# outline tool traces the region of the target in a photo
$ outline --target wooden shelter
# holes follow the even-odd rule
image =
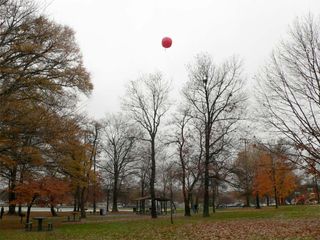
[[[149,214],[151,211],[151,196],[146,196],[135,199],[133,200],[136,201],[136,207],[135,212],[138,214]],[[155,198],[156,206],[156,210],[159,215],[163,214],[167,214],[168,208],[168,203],[169,201],[169,205],[171,201],[171,199],[163,197],[157,197]],[[170,205],[169,206],[170,209]]]

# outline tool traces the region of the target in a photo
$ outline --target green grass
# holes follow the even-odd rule
[[[21,229],[2,229],[2,221],[0,224],[0,239],[7,240],[40,240],[63,239],[73,240],[74,239],[80,240],[85,239],[89,240],[112,239],[187,239],[183,232],[191,227],[196,229],[213,224],[227,225],[235,222],[240,224],[257,220],[262,221],[291,221],[303,219],[320,219],[320,206],[286,206],[278,209],[270,208],[264,208],[260,210],[252,209],[231,209],[219,210],[208,218],[202,218],[200,214],[191,217],[175,216],[173,226],[170,222],[169,216],[159,218],[155,220],[144,218],[140,219],[135,216],[131,217],[114,218],[110,217],[98,217],[90,216],[85,221],[80,224],[72,224],[58,223],[59,219],[54,221],[54,231],[50,232],[25,232]],[[199,239],[203,239],[200,235]],[[307,237],[300,239],[308,239]]]
[[[301,206],[281,206],[280,208],[276,209],[273,207],[264,208],[260,209],[249,209],[237,210],[227,209],[217,212],[213,217],[213,219],[219,220],[244,219],[268,218],[281,218],[285,219],[300,218],[316,217],[320,217],[320,206],[316,205],[317,206],[305,206],[299,205]]]

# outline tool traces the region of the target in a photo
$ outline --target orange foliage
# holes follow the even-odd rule
[[[34,201],[43,206],[46,205],[51,205],[53,206],[59,203],[69,202],[70,198],[69,196],[70,188],[70,184],[64,180],[53,177],[45,177],[40,179],[34,180],[28,180],[23,183],[18,185],[15,190],[17,197],[14,202],[21,204],[29,204],[27,205],[33,204]]]
[[[266,196],[264,195],[273,196],[275,189],[279,198],[284,198],[291,194],[294,190],[296,186],[296,177],[293,171],[291,164],[286,161],[286,157],[277,155],[271,156],[270,154],[263,152],[260,156],[259,162],[254,180],[253,194],[259,194],[259,196]]]
[[[87,201],[89,202],[93,202],[95,197],[95,200],[99,202],[104,200],[106,196],[106,194],[104,190],[102,185],[103,179],[103,177],[98,173],[96,173],[96,174],[93,181],[92,182],[88,187],[88,196]]]

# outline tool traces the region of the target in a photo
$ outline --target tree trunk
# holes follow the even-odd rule
[[[171,224],[173,224],[173,196],[172,181],[172,177],[170,177],[170,216]]]
[[[113,199],[112,212],[118,212],[117,202],[118,196],[118,174],[119,173],[115,172],[114,177],[113,192]]]
[[[74,211],[73,209],[74,213],[76,211],[78,211],[79,207],[79,186],[77,186],[76,191],[74,197]]]
[[[272,156],[271,155],[272,165],[272,178],[273,182],[274,194],[275,203],[275,207],[278,208],[278,195],[277,191],[276,178],[275,179],[276,173],[274,157]]]
[[[16,205],[14,204],[10,204],[9,207],[8,215],[12,215],[16,214],[15,209]]]
[[[152,135],[151,138],[151,169],[150,186],[151,204],[151,217],[153,218],[157,218],[156,206],[155,197],[155,187],[154,189],[155,181],[156,168],[155,155],[155,136]]]
[[[182,169],[182,189],[184,201],[185,209],[185,216],[191,216],[190,207],[189,193],[188,192],[186,188],[186,179],[185,181],[186,175],[186,171],[184,161],[182,155],[182,151],[180,148],[180,158]]]
[[[262,208],[260,206],[260,202],[259,195],[260,194],[256,193],[256,208],[258,209]]]
[[[190,203],[190,198],[188,193],[187,196],[184,196],[185,213],[185,216],[189,216],[187,217],[191,216]]]
[[[20,175],[19,184],[23,184],[23,171],[25,170],[20,170]],[[22,207],[21,202],[18,207],[18,215],[21,216],[22,214]]]
[[[56,211],[55,210],[54,206],[52,205],[51,204],[50,209],[51,213],[53,217],[57,217],[58,216]]]
[[[250,207],[250,196],[247,192],[246,195],[246,207]]]
[[[22,206],[23,205],[19,204],[18,209],[18,215],[20,216],[22,213]]]
[[[9,215],[13,215],[17,212],[15,212],[16,204],[10,203],[16,199],[15,189],[16,185],[16,180],[17,168],[15,167],[11,170],[10,174],[9,185],[9,194],[8,198],[9,202],[9,209],[8,213]]]
[[[194,203],[193,193],[191,192],[189,192],[189,200],[191,207],[192,210]]]
[[[27,223],[31,222],[30,221],[30,215],[32,204],[29,204],[27,207],[26,224]]]
[[[30,204],[28,204],[27,208],[26,223],[29,223],[30,221],[30,216],[31,208],[37,196],[35,195],[34,195]]]
[[[195,212],[198,213],[199,209],[199,197],[197,193],[196,197],[195,206]]]
[[[209,211],[209,162],[210,152],[209,154],[210,146],[210,139],[209,128],[208,123],[206,123],[205,136],[205,163],[204,168],[205,166],[204,179],[204,198],[203,213],[203,217],[208,217],[210,216]]]
[[[145,193],[145,181],[144,177],[141,181],[141,197],[144,197]],[[143,213],[144,215],[145,211],[145,201],[143,200],[144,201],[140,201],[140,209],[141,213]]]
[[[94,198],[93,203],[93,213],[96,214],[96,202],[95,198],[96,198],[94,193],[94,197],[92,198]]]
[[[314,179],[315,188],[317,200],[317,203],[320,204],[320,195],[319,191],[318,180],[317,176],[315,176]]]
[[[96,214],[96,176],[96,163],[97,147],[97,142],[99,130],[97,125],[95,125],[95,135],[93,143],[93,160],[94,174],[93,191],[93,213]]]
[[[73,206],[74,204],[73,209],[74,213],[77,209],[77,198],[75,194],[74,199],[74,203]]]
[[[110,198],[110,189],[107,189],[107,202],[106,211],[109,212]]]
[[[77,210],[75,211],[79,212],[81,209],[81,202],[82,204],[81,196],[81,192],[79,187],[79,191],[77,197]]]
[[[80,212],[81,212],[80,214],[81,218],[86,218],[85,203],[85,199],[86,187],[83,187],[81,191],[80,198]]]
[[[212,206],[213,208],[212,212],[215,213],[216,211],[215,201],[216,201],[216,180],[215,182],[213,178],[212,181],[213,179],[212,184]]]
[[[267,206],[269,207],[270,205],[270,199],[268,195],[266,195]]]
[[[94,180],[93,189],[93,214],[96,214],[96,180]],[[95,170],[94,173],[95,175]]]
[[[277,189],[275,185],[274,186],[274,193],[275,203],[275,207],[278,208],[278,202]]]
[[[185,216],[186,216],[190,217],[191,215],[190,203],[189,199],[185,199]]]
[[[280,205],[285,205],[285,202],[283,197],[279,198],[279,205],[282,206]]]

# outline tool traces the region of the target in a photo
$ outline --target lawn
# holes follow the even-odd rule
[[[63,222],[66,218],[64,216],[53,219],[54,229],[52,232],[26,232],[22,230],[22,226],[17,217],[5,217],[0,224],[0,239],[7,240],[13,239],[16,240],[41,240],[60,239],[77,240],[84,239],[89,240],[112,239],[190,239],[195,240],[199,239],[203,240],[208,239],[320,239],[320,206],[286,206],[278,209],[270,208],[264,208],[260,210],[252,209],[230,209],[220,210],[213,214],[208,218],[202,218],[200,214],[189,218],[178,215],[174,217],[174,224],[171,224],[169,216],[160,217],[156,220],[152,220],[148,217],[144,217],[131,214],[116,214],[105,216],[99,216],[89,215],[88,218],[77,223],[71,223]]]

